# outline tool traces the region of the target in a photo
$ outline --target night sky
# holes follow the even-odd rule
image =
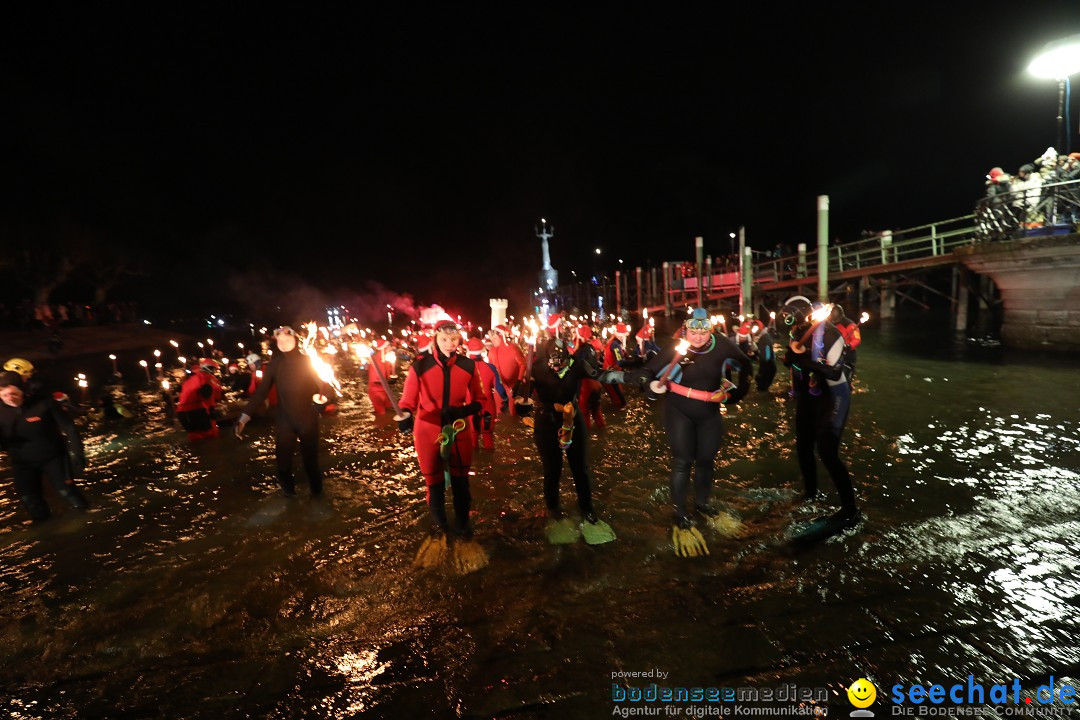
[[[691,259],[695,234],[715,256],[728,251],[728,233],[745,224],[749,243],[758,250],[816,240],[815,196],[830,195],[832,237],[853,241],[863,229],[901,228],[968,214],[983,192],[983,177],[994,164],[1013,172],[1056,141],[1057,83],[1027,77],[1026,65],[1045,42],[1080,32],[1080,3],[1074,2],[819,4],[794,10],[759,2],[744,10],[719,2],[700,5],[622,3],[564,11],[513,2],[494,7],[398,5],[394,14],[361,10],[182,7],[106,17],[96,8],[7,16],[2,31],[3,183],[0,223],[4,247],[70,242],[128,261],[145,273],[117,290],[163,312],[225,307],[256,314],[270,304],[308,302],[313,291],[360,308],[399,293],[485,318],[488,296],[523,297],[541,264],[533,227],[544,216],[556,225],[552,261],[563,277],[670,259]],[[6,299],[29,294],[13,280],[11,263],[3,270]],[[1080,102],[1073,101],[1072,149],[1079,149]],[[90,292],[73,280],[57,291],[61,297]]]

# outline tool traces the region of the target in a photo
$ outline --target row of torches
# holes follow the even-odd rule
[[[318,377],[337,392],[341,393],[341,386],[336,377],[332,366],[322,358],[322,354],[333,356],[339,352],[332,338],[330,328],[309,322],[304,325],[306,331],[300,349],[309,359]],[[375,337],[370,328],[362,330],[352,325],[347,327],[344,339],[340,340],[343,350],[352,350],[363,368],[376,351],[375,346],[363,340],[368,336]],[[518,342],[524,341],[528,345],[531,357],[540,333],[540,323],[536,316],[526,318],[521,324],[512,324],[510,328],[511,336]],[[170,379],[162,377],[161,351],[156,349],[152,352],[157,360],[155,365],[162,389],[168,391],[171,387]],[[833,307],[830,303],[814,311],[811,318],[816,325],[829,317]],[[79,373],[75,379],[85,401],[88,385],[87,375]],[[596,322],[596,313],[592,313],[591,317],[570,315],[567,319],[572,323]],[[686,351],[689,345],[684,338],[676,347],[676,362]],[[383,360],[392,366],[396,365],[397,357],[393,351],[383,352]],[[148,360],[138,360],[145,373],[147,384],[152,383]],[[726,318],[722,314],[710,317],[714,326],[726,326]],[[173,339],[168,342],[178,351],[177,359],[183,366],[188,361],[185,357],[179,354],[179,343]],[[606,338],[615,332],[615,324],[602,328],[601,337]],[[116,354],[110,354],[114,375],[119,376]],[[648,317],[648,310],[643,310],[642,315],[652,329],[655,324],[654,319]],[[321,335],[325,344],[321,349],[315,347],[315,339]],[[611,323],[622,322],[622,317],[610,314]],[[865,323],[870,317],[865,311],[860,318],[859,323]],[[404,329],[399,332],[403,338],[409,337],[409,331]],[[237,346],[242,352],[245,348],[244,343],[238,341]],[[229,358],[221,358],[222,365],[228,366]],[[215,341],[208,338],[205,343],[212,347]],[[325,396],[316,396],[317,401],[326,402]],[[200,351],[206,348],[202,342],[197,342]],[[755,334],[759,328],[755,325],[750,331]],[[258,370],[255,377],[261,378],[262,371]],[[739,316],[740,323],[744,320],[745,316]],[[769,317],[775,319],[775,311]],[[514,321],[514,316],[510,316],[510,322]],[[467,336],[463,329],[462,336]]]

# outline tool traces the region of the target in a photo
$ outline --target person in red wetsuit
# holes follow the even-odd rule
[[[526,362],[523,354],[517,344],[511,341],[509,329],[504,325],[497,325],[491,334],[492,347],[489,353],[489,360],[498,370],[502,383],[508,394],[512,396],[515,388],[524,377]],[[517,416],[515,402],[508,402],[511,415]]]
[[[391,347],[385,339],[380,338],[375,343],[375,348],[368,364],[368,394],[373,406],[374,412],[376,416],[382,415],[392,410],[392,404],[385,388],[380,380],[376,367],[377,362],[388,384],[394,374],[394,364],[388,361],[387,354]]]
[[[189,376],[182,383],[176,409],[177,418],[184,429],[188,431],[188,439],[192,441],[219,436],[219,429],[214,416],[214,408],[223,398],[223,390],[217,378],[211,371],[215,366],[214,360],[194,358],[188,361]]]
[[[612,336],[604,346],[603,370],[620,370],[625,367],[628,359],[626,347],[626,341],[629,334],[629,328],[625,323],[619,322],[615,327]],[[607,392],[616,410],[620,410],[625,407],[626,401],[621,389],[618,385],[610,384],[605,384],[604,388]]]
[[[606,428],[606,422],[603,415],[600,402],[602,384],[595,379],[585,376],[581,383],[579,404],[585,428],[590,430],[593,425],[599,428]],[[580,325],[575,332],[576,344],[573,350],[575,353],[581,348],[586,345],[590,346],[597,357],[603,356],[603,347],[594,336],[591,328],[587,325]]]
[[[484,343],[478,338],[471,338],[467,344],[468,357],[473,360],[479,373],[483,396],[491,410],[485,410],[472,416],[472,422],[474,433],[474,447],[479,447],[482,442],[484,450],[494,450],[494,444],[493,429],[497,412],[499,395],[497,388],[501,391],[501,380],[494,366],[483,359]]]
[[[641,363],[648,362],[660,352],[660,347],[655,343],[654,328],[647,323],[639,329],[635,335],[637,346],[637,356]]]
[[[462,337],[455,322],[447,320],[436,326],[435,346],[431,355],[421,355],[412,366],[406,379],[400,404],[401,410],[407,417],[399,422],[399,428],[406,432],[412,430],[419,467],[427,488],[427,501],[433,522],[433,538],[444,539],[448,528],[445,500],[447,484],[452,487],[456,531],[464,539],[472,538],[469,520],[471,501],[468,476],[473,456],[472,425],[466,419],[480,412],[492,413],[492,406],[484,392],[476,362],[458,353]]]

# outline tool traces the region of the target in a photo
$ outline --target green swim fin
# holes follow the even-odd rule
[[[610,525],[590,513],[585,518],[581,525],[581,529],[582,535],[586,543],[590,545],[597,545],[612,542],[616,539],[616,535]]]
[[[578,527],[569,517],[563,517],[557,520],[549,520],[545,528],[545,534],[548,542],[553,545],[568,544],[576,542],[580,534]]]
[[[688,523],[683,527],[677,524],[672,527],[672,542],[675,554],[681,557],[698,557],[710,554],[705,539],[697,529]]]

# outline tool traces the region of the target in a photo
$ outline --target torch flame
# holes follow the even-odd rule
[[[678,344],[675,351],[677,355],[684,355],[690,347],[689,341],[683,338]]]
[[[319,379],[326,383],[340,394],[341,386],[335,376],[333,368],[320,357],[318,352],[314,345],[314,341],[319,329],[315,322],[310,322],[305,325],[307,331],[303,340],[302,350],[308,357]]]
[[[811,320],[816,323],[824,321],[828,319],[833,308],[833,304],[827,304],[814,311],[811,315]]]
[[[860,318],[860,324],[863,323],[867,322],[869,320],[870,316],[868,312],[863,312]]]

